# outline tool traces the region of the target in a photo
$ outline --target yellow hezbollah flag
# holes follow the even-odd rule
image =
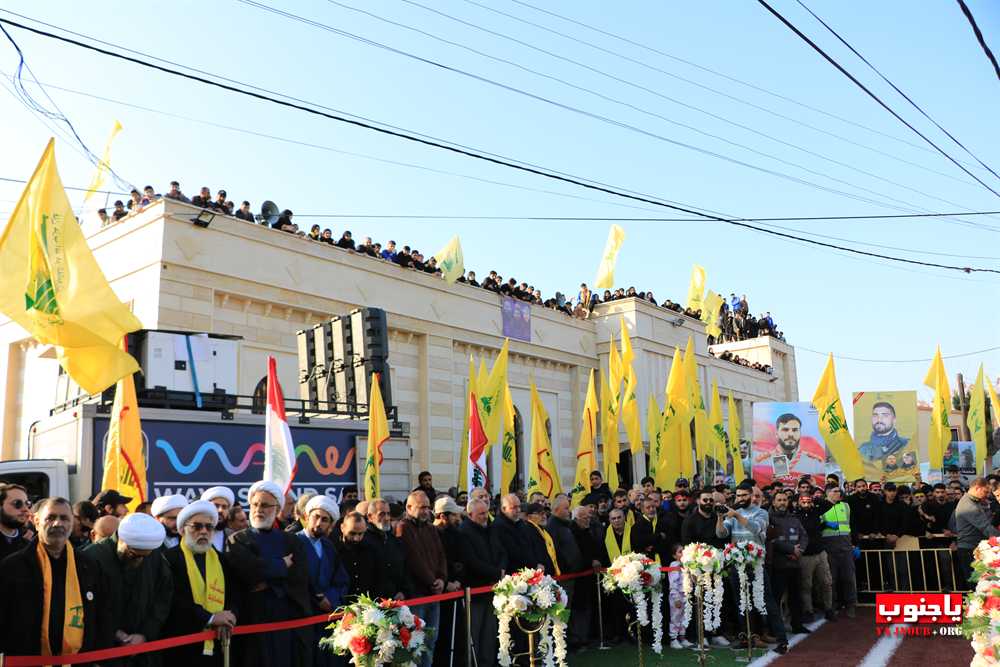
[[[501,494],[506,494],[510,492],[511,485],[515,480],[517,473],[516,434],[515,433],[515,414],[509,386],[505,382],[503,394],[503,418],[502,447]]]
[[[531,493],[540,492],[550,500],[562,492],[561,483],[555,463],[550,440],[547,432],[548,416],[539,396],[533,379],[531,385],[532,418],[531,435],[531,451],[529,465],[529,478],[527,493],[529,497]]]
[[[449,284],[453,283],[464,274],[464,258],[459,238],[456,234],[443,249],[434,255],[438,266],[441,270],[444,278]]]
[[[931,366],[924,380],[924,385],[933,389],[935,393],[932,403],[932,407],[928,440],[928,453],[929,467],[934,470],[942,467],[944,453],[951,439],[951,435],[949,419],[950,397],[950,390],[939,346],[938,346]]]
[[[740,455],[740,444],[741,424],[732,391],[728,392],[728,423],[727,436],[729,448],[729,452],[733,462],[733,481],[737,484],[743,481],[746,477],[743,466],[743,461]]]
[[[660,431],[663,417],[656,398],[651,392],[648,397],[647,414],[647,435],[649,442],[648,469],[647,475],[656,479],[656,473],[662,453]]]
[[[828,449],[842,469],[845,479],[852,480],[864,477],[864,467],[855,442],[847,428],[845,413],[841,402],[835,374],[833,357],[830,353],[826,366],[811,401],[818,412],[818,423],[819,431]]]
[[[602,372],[600,377],[602,410],[601,412],[602,439],[604,462],[604,479],[613,493],[618,488],[619,480],[617,467],[619,459],[619,441],[618,437],[619,409],[617,390],[610,387],[610,380],[606,383]],[[617,351],[612,342],[612,351],[617,356]]]
[[[147,496],[146,466],[142,432],[133,376],[130,374],[118,380],[116,388],[107,438],[101,488],[116,490],[124,496],[130,497],[129,510],[134,511],[136,506],[146,500]],[[124,348],[124,337],[121,346]]]
[[[365,498],[370,500],[381,496],[380,479],[380,467],[383,460],[382,446],[390,437],[387,419],[379,382],[379,374],[373,372],[372,377],[369,404],[369,418],[367,440],[367,456],[364,477],[364,486]]]
[[[711,441],[708,454],[715,462],[711,472],[725,475],[726,469],[726,434],[723,423],[720,398],[717,383],[714,379],[711,388],[711,403],[708,421],[710,427]],[[706,478],[709,473],[706,468]]]
[[[120,379],[139,370],[138,362],[118,346],[125,334],[141,328],[141,323],[117,297],[106,280],[82,234],[58,175],[54,150],[54,140],[50,140],[0,239],[0,311],[25,329],[39,342],[56,346],[60,363],[73,380],[88,393],[99,393]]]
[[[609,357],[609,387],[611,387],[613,396],[616,401],[620,401],[620,387],[625,375],[625,370],[623,361],[614,342],[614,338],[613,333],[610,334]]]
[[[589,476],[597,467],[597,453],[596,449],[598,420],[600,416],[600,410],[597,400],[594,382],[594,372],[591,368],[583,410],[581,430],[578,442],[574,487],[570,492],[571,508],[579,505],[589,489]]]
[[[690,416],[688,404],[688,396],[685,386],[683,361],[680,349],[676,347],[666,387],[666,402],[664,407],[662,425],[660,430],[661,446],[661,456],[657,466],[656,484],[664,489],[673,487],[677,478],[681,477],[691,467],[690,462],[685,465],[684,460],[690,461],[691,455],[690,426]]]
[[[699,265],[694,265],[692,269],[686,307],[692,310],[699,310],[703,309],[703,298],[706,278],[705,269]]]
[[[719,326],[719,312],[724,300],[722,297],[711,290],[708,290],[704,302],[704,307],[702,308],[701,321],[706,324],[706,333],[714,338],[718,338],[721,334],[721,330]]]
[[[469,359],[468,382],[464,403],[465,405],[463,419],[463,429],[461,437],[458,485],[461,489],[467,479],[469,455],[469,433],[470,411],[471,407],[470,398],[476,391],[476,378],[474,361],[471,354]]]
[[[986,378],[985,383],[987,389],[990,397],[992,417],[998,428],[1000,428],[1000,400],[998,397],[992,381]]]
[[[972,439],[976,446],[976,468],[977,474],[982,474],[983,468],[987,455],[987,425],[985,411],[984,373],[983,365],[981,363],[974,386],[972,387],[967,419],[967,423]]]
[[[643,447],[640,411],[637,395],[638,383],[632,362],[634,355],[624,318],[622,316],[621,321],[622,346],[621,363],[624,369],[624,386],[621,413],[626,432],[630,445],[630,450],[633,455],[642,451]]]
[[[616,224],[612,224],[609,230],[608,236],[595,282],[595,287],[604,289],[608,289],[614,287],[614,270],[618,253],[625,237],[624,229],[620,226]]]
[[[683,358],[685,380],[689,394],[689,404],[695,424],[695,445],[698,461],[703,462],[707,453],[707,446],[710,440],[710,428],[700,384],[697,378],[697,368],[694,348],[693,337],[689,336]],[[693,474],[693,469],[688,475]]]
[[[481,367],[480,376],[477,380],[477,396],[479,412],[484,431],[489,439],[487,446],[487,453],[493,444],[499,442],[502,423],[502,411],[501,406],[504,388],[507,382],[508,356],[509,339],[506,339],[488,376],[485,373],[485,367]]]
[[[110,156],[112,144],[116,137],[123,127],[116,119],[111,133],[108,138],[102,158],[97,165],[96,170],[84,198],[83,203],[85,204],[90,198],[103,184],[107,174],[110,169]]]

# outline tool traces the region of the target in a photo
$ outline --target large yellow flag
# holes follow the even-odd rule
[[[694,265],[692,269],[686,307],[692,310],[702,310],[704,305],[703,298],[706,278],[705,269],[699,265]]]
[[[493,444],[500,441],[500,435],[502,424],[502,411],[501,406],[504,388],[507,382],[508,356],[509,339],[506,339],[488,376],[485,373],[485,367],[482,367],[480,376],[477,380],[477,396],[480,418],[485,432],[490,441],[487,447],[488,453]]]
[[[717,339],[721,334],[721,329],[719,326],[719,315],[720,309],[725,299],[711,290],[708,290],[704,302],[704,307],[702,308],[701,321],[706,324],[706,334]]]
[[[134,511],[136,506],[147,499],[146,463],[144,453],[143,438],[133,376],[130,374],[118,380],[112,410],[107,439],[101,487],[103,490],[112,489],[132,499],[129,504],[130,511]]]
[[[597,399],[594,382],[594,370],[591,368],[582,414],[582,422],[576,457],[576,465],[574,486],[570,493],[571,507],[577,507],[589,490],[589,476],[597,467],[597,433],[600,410]]]
[[[469,446],[469,432],[470,414],[471,406],[469,397],[477,391],[476,383],[475,364],[471,354],[469,359],[468,380],[468,385],[465,393],[463,423],[463,430],[461,436],[458,485],[461,489],[468,478]]]
[[[840,466],[847,481],[864,477],[864,467],[856,443],[848,430],[845,414],[837,385],[833,357],[830,353],[826,366],[811,401],[818,412],[818,429],[829,451]]]
[[[619,408],[617,392],[617,388],[611,389],[610,380],[606,381],[602,370],[600,377],[602,444],[605,481],[613,492],[618,489],[619,481],[618,473],[619,447],[618,427],[619,421]],[[612,352],[617,356],[617,351],[612,343]]]
[[[987,438],[988,426],[985,411],[984,369],[981,363],[974,386],[972,387],[967,418],[967,424],[972,440],[976,446],[976,475],[984,474],[983,468],[987,455]]]
[[[612,393],[616,401],[620,402],[621,394],[621,384],[625,375],[625,368],[621,357],[615,344],[613,333],[610,334],[609,354],[609,363],[608,386],[612,389]]]
[[[934,394],[928,436],[928,452],[929,468],[934,469],[941,469],[943,462],[943,455],[951,439],[951,435],[949,418],[951,394],[939,346],[938,346],[930,368],[924,380],[924,385],[934,390]]]
[[[434,255],[438,266],[441,270],[444,278],[449,284],[453,283],[464,274],[464,258],[459,238],[456,234],[443,249]]]
[[[57,171],[54,149],[54,140],[50,140],[36,169],[17,204],[0,240],[0,311],[24,328],[39,342],[56,346],[60,363],[73,380],[88,393],[99,393],[120,379],[139,370],[136,360],[118,346],[126,333],[140,329],[142,324],[116,296],[97,264],[76,220]]]
[[[609,233],[598,270],[597,277],[595,281],[595,287],[605,289],[611,289],[614,285],[614,272],[617,256],[625,237],[624,229],[620,226],[616,224],[612,224],[609,230]]]
[[[529,498],[531,493],[540,492],[550,500],[562,492],[561,482],[557,469],[547,428],[549,421],[548,415],[539,397],[534,381],[532,379],[531,384],[532,418],[531,433],[531,451],[529,465],[529,478],[527,492]]]
[[[708,420],[710,428],[711,440],[708,454],[714,462],[711,467],[706,466],[706,485],[714,480],[708,476],[720,473],[726,475],[726,433],[724,428],[717,382],[713,380],[711,388],[711,404]]]
[[[372,499],[381,497],[380,477],[380,468],[383,460],[382,447],[390,436],[386,414],[377,373],[372,373],[369,406],[369,418],[367,438],[367,454],[364,475],[364,491],[366,499]]]
[[[996,424],[997,428],[1000,428],[1000,399],[998,399],[996,390],[992,382],[989,378],[985,378],[985,384],[989,395],[991,404],[991,411],[994,423]]]
[[[666,386],[666,401],[663,412],[663,418],[660,436],[661,440],[661,456],[657,468],[658,476],[656,480],[657,485],[664,489],[673,487],[677,478],[688,474],[692,467],[691,453],[689,397],[685,385],[683,360],[681,350],[675,347],[673,359]]]
[[[96,168],[94,175],[83,200],[84,205],[90,198],[103,184],[110,169],[110,156],[112,145],[118,133],[122,130],[122,125],[116,119],[112,131],[107,141],[103,155]]]
[[[711,436],[707,413],[702,391],[697,376],[697,365],[694,347],[693,337],[689,336],[683,358],[684,368],[684,377],[689,395],[689,405],[695,424],[695,447],[698,461],[703,462],[708,451],[708,446]]]
[[[661,431],[663,416],[657,400],[651,392],[648,397],[647,412],[647,436],[649,443],[648,466],[648,476],[652,477],[656,480],[656,474],[662,454]]]
[[[509,386],[505,383],[503,395],[503,419],[502,444],[501,448],[502,458],[501,483],[501,494],[510,493],[511,485],[516,478],[517,470],[516,436],[515,431],[515,411],[513,405]]]
[[[743,481],[746,477],[743,465],[743,460],[740,454],[741,422],[732,391],[728,392],[728,417],[727,440],[729,448],[729,452],[733,462],[733,481],[737,484]]]
[[[642,430],[641,425],[640,408],[637,397],[638,385],[637,377],[633,365],[634,354],[623,316],[621,322],[622,345],[621,363],[624,369],[624,387],[622,397],[621,414],[630,446],[630,450],[633,455],[637,454],[643,450]]]

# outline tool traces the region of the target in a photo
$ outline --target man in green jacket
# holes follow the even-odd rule
[[[854,618],[857,599],[857,589],[855,576],[854,547],[851,541],[850,508],[847,503],[843,502],[841,488],[835,483],[827,483],[826,488],[827,499],[832,506],[821,517],[824,523],[821,533],[831,572],[835,597],[835,608],[843,608],[848,618]]]

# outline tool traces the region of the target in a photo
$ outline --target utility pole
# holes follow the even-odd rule
[[[963,373],[957,373],[957,381],[959,400],[959,405],[961,416],[960,432],[962,435],[962,440],[967,441],[971,440],[971,435],[969,431],[967,423],[968,411],[966,401],[966,397]]]

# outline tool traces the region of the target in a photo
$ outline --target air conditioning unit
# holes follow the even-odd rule
[[[140,362],[144,373],[144,384],[147,389],[161,387],[171,391],[195,392],[195,377],[199,393],[203,394],[222,393],[238,395],[238,362],[239,340],[228,338],[219,338],[206,334],[185,334],[156,331],[148,331],[141,352]]]

